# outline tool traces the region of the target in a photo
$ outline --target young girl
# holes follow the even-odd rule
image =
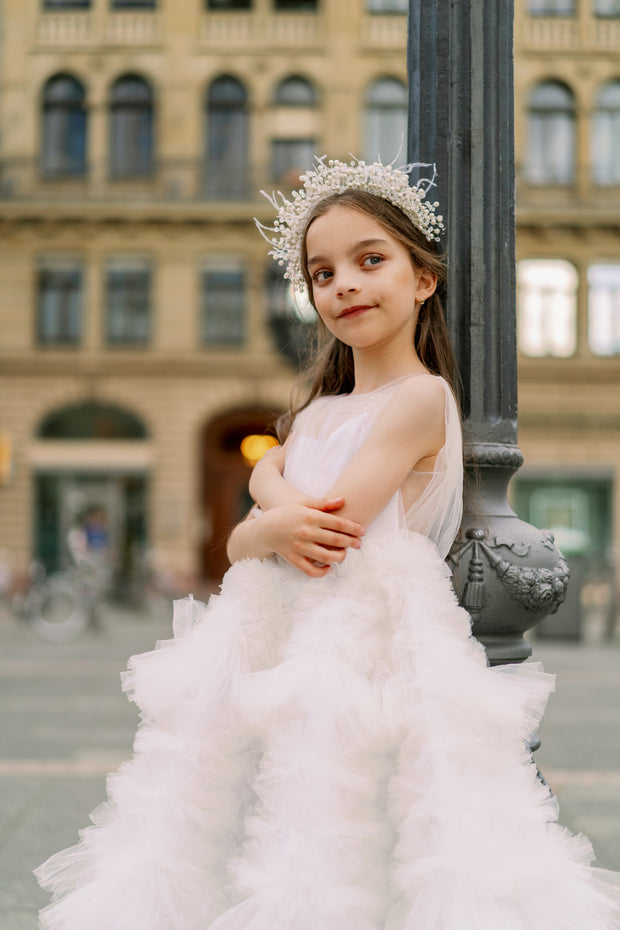
[[[540,718],[553,681],[536,664],[490,669],[455,598],[445,560],[461,519],[462,471],[460,420],[451,386],[450,349],[436,288],[444,273],[433,246],[442,220],[425,200],[426,186],[409,187],[407,174],[387,166],[319,161],[292,202],[281,199],[271,241],[295,288],[306,287],[328,337],[306,403],[294,413],[286,441],[256,466],[249,487],[258,506],[229,538],[230,571],[206,608],[188,599],[177,605],[174,640],[133,659],[123,685],[143,711],[133,759],[109,779],[109,801],[95,811],[79,845],[55,855],[36,874],[58,897],[40,916],[47,930],[612,930],[620,927],[620,888],[616,875],[592,868],[590,843],[556,825],[557,807],[531,761],[528,741]]]

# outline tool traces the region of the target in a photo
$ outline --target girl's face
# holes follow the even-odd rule
[[[306,239],[309,272],[316,309],[326,327],[340,340],[354,349],[370,349],[401,340],[408,349],[412,349],[419,304],[435,291],[436,276],[427,270],[415,266],[407,249],[380,224],[365,213],[345,206],[335,205],[311,224]]]

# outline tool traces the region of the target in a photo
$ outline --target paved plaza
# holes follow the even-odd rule
[[[88,814],[104,797],[105,774],[128,756],[137,720],[136,708],[119,691],[119,675],[130,654],[150,649],[156,639],[168,637],[170,623],[117,610],[108,612],[98,632],[89,632],[72,644],[57,646],[44,644],[6,613],[0,613],[0,687],[2,714],[2,735],[0,749],[0,930],[36,930],[36,911],[48,900],[31,875],[32,869],[53,852],[75,842],[77,830],[88,823]],[[573,830],[586,832],[593,841],[599,865],[620,870],[620,645],[585,644],[581,645],[534,642],[535,657],[543,660],[547,671],[558,673],[558,689],[552,698],[541,732],[543,745],[537,756],[539,765],[560,799],[562,823]]]

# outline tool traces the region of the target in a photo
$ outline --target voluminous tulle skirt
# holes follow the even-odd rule
[[[45,930],[619,930],[620,882],[616,874],[593,868],[590,842],[556,825],[557,807],[530,758],[529,741],[541,718],[553,681],[536,663],[489,669],[482,647],[470,636],[469,617],[456,603],[445,564],[424,536],[405,534],[367,540],[323,579],[310,579],[276,558],[235,563],[207,607],[188,598],[175,604],[175,638],[131,660],[123,687],[142,710],[134,757],[108,779],[108,801],[96,809],[77,846],[56,854],[36,871],[40,882],[55,893],[53,903],[40,913]]]

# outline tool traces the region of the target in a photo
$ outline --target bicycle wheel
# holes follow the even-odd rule
[[[90,606],[69,579],[53,578],[34,586],[27,594],[24,606],[24,614],[29,625],[35,634],[44,641],[54,643],[64,643],[75,639],[87,629],[90,623]]]

